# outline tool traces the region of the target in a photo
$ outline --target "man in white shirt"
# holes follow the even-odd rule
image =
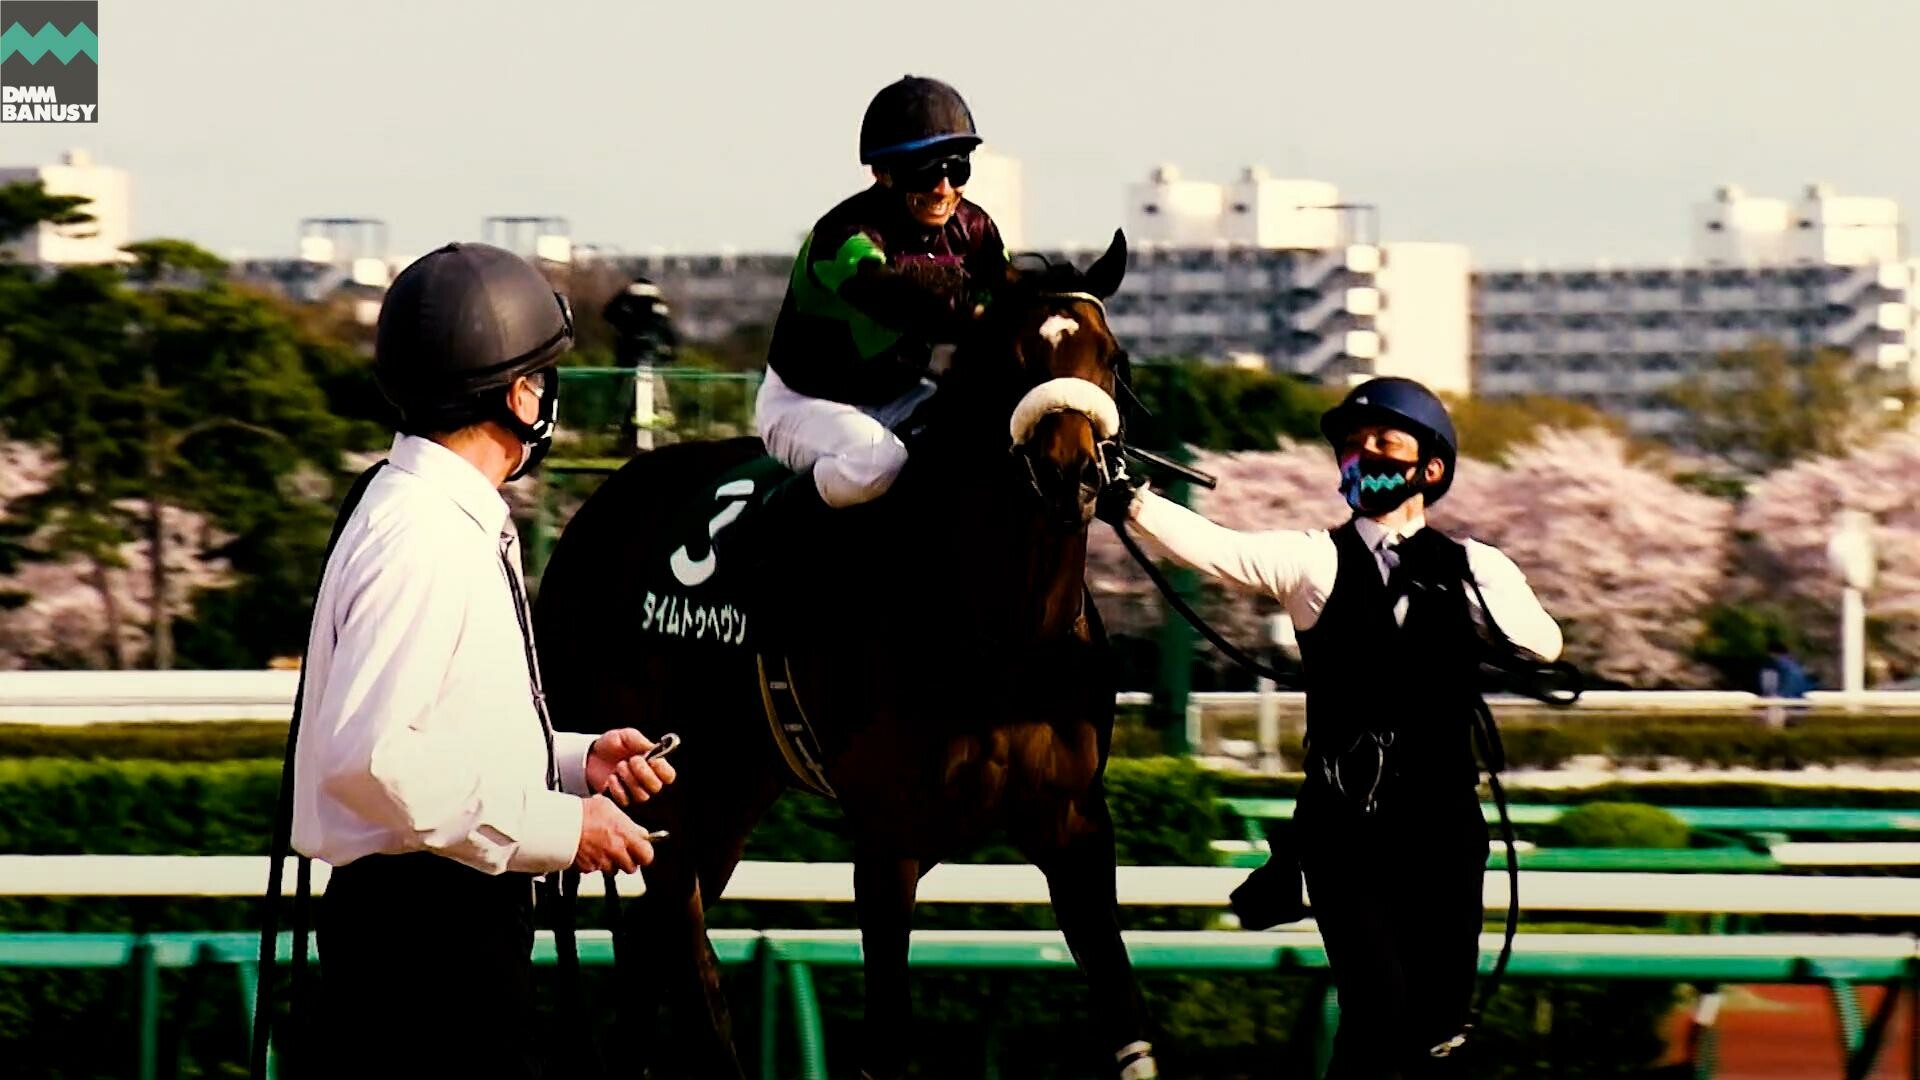
[[[1321,422],[1341,466],[1340,486],[1355,516],[1339,530],[1240,533],[1122,480],[1101,495],[1100,515],[1109,522],[1126,522],[1177,561],[1224,582],[1271,595],[1285,606],[1299,634],[1307,695],[1308,763],[1294,823],[1298,866],[1284,838],[1234,903],[1277,910],[1298,902],[1301,869],[1326,946],[1342,1009],[1329,1077],[1374,1079],[1444,1075],[1459,1062],[1430,1054],[1469,1023],[1488,842],[1471,742],[1483,640],[1542,662],[1558,658],[1563,636],[1511,560],[1490,545],[1457,542],[1425,526],[1425,509],[1451,486],[1458,441],[1443,402],[1415,381],[1381,377],[1357,388]]]
[[[657,793],[674,778],[670,763],[645,759],[654,744],[632,728],[591,736],[553,730],[546,714],[522,577],[519,542],[499,487],[534,467],[551,441],[558,384],[556,362],[572,343],[571,312],[536,269],[515,254],[485,245],[448,245],[417,260],[396,278],[382,305],[376,343],[376,373],[403,420],[387,459],[356,488],[357,503],[344,509],[316,602],[305,665],[301,724],[295,747],[293,847],[333,866],[318,918],[324,1020],[313,1041],[325,1075],[533,1076],[548,1053],[536,1035],[531,985],[534,879],[567,869],[634,871],[653,859],[647,834],[621,808]]]

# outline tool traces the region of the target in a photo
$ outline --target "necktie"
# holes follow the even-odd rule
[[[515,537],[511,531],[502,531],[499,547],[503,571],[509,584],[521,633],[530,682],[531,697],[541,725],[547,751],[546,782],[549,790],[557,790],[560,786],[555,752],[553,731],[545,700],[528,612],[528,605],[513,553]]]
[[[1403,538],[1389,535],[1384,537],[1379,549],[1380,559],[1386,570],[1386,587],[1397,623],[1404,623],[1409,601],[1409,588],[1398,547]]]

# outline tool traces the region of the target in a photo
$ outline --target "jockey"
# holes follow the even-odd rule
[[[934,345],[953,342],[974,314],[981,289],[1007,262],[999,229],[984,210],[961,195],[971,174],[970,153],[981,141],[968,106],[951,85],[910,75],[879,90],[866,110],[860,133],[860,160],[872,169],[875,183],[829,210],[811,229],[794,263],[769,350],[767,369],[756,403],[755,425],[771,454],[798,474],[765,497],[787,515],[805,515],[871,501],[887,491],[907,461],[908,447],[890,430],[933,392],[926,370]]]

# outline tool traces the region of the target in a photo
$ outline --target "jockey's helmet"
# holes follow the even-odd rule
[[[941,153],[964,155],[981,143],[969,106],[954,88],[940,80],[909,75],[881,89],[872,99],[864,115],[860,133],[860,163],[872,166],[889,158],[924,157]]]

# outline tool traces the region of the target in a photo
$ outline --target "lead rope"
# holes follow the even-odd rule
[[[1486,1005],[1505,977],[1517,929],[1517,919],[1520,906],[1516,839],[1500,775],[1506,764],[1504,746],[1495,721],[1483,695],[1475,695],[1475,740],[1488,773],[1488,783],[1497,807],[1505,850],[1509,883],[1509,900],[1501,950],[1489,978],[1480,984],[1461,1031],[1428,1051],[1433,1058],[1447,1058],[1464,1046],[1479,1022]],[[1553,706],[1568,707],[1578,701],[1582,691],[1579,669],[1563,661],[1548,666],[1523,662],[1520,650],[1497,623],[1470,568],[1461,576],[1473,593],[1496,648],[1489,658],[1502,673],[1518,678],[1524,676],[1539,680],[1540,686],[1517,687],[1523,694]],[[1556,698],[1550,689],[1544,689],[1547,669],[1570,677],[1570,697]]]
[[[576,925],[577,872],[569,868],[542,876],[536,893],[546,911],[555,942],[557,971],[563,1005],[577,1020],[586,1052],[600,1066],[597,1044],[582,1007]],[[500,536],[499,551],[502,571],[508,583],[522,637],[534,708],[542,729],[547,755],[545,779],[548,790],[558,791],[561,787],[555,748],[555,738],[539,666],[527,599],[512,553],[518,536],[505,530]]]
[[[303,661],[290,720],[271,841],[268,887],[262,901],[261,930],[249,1068],[250,1080],[265,1080],[271,1039],[274,998],[272,983],[277,957],[278,918],[284,880],[284,863],[290,851],[294,800],[295,753],[302,713],[307,666]],[[301,1040],[311,893],[311,860],[302,854],[298,859],[294,913],[293,971],[294,985],[290,1023],[297,1044]],[[378,471],[388,462],[383,459],[364,471],[350,487],[340,507],[323,554],[320,578],[315,591],[316,600],[325,581],[325,570],[348,521]]]

